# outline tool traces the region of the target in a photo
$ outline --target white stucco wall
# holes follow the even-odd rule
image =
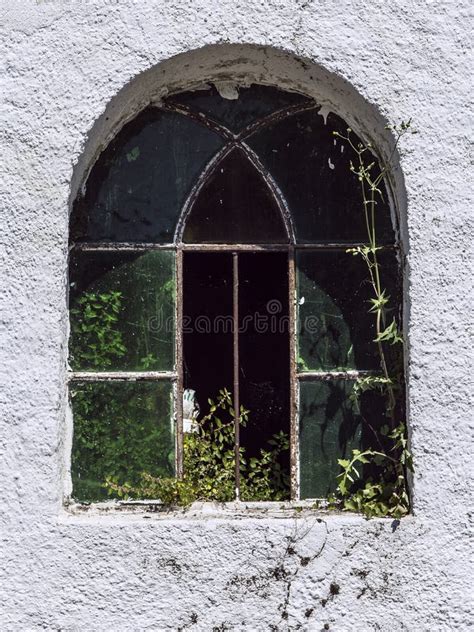
[[[2,630],[234,630],[435,631],[467,630],[471,605],[468,539],[468,480],[470,473],[470,342],[468,336],[471,240],[468,177],[469,1],[295,0],[163,0],[143,2],[0,1],[0,97],[2,157],[0,163],[0,388],[1,554],[0,617]],[[382,154],[390,147],[390,136],[383,131],[384,122],[412,118],[420,133],[404,144],[396,186],[407,265],[409,423],[416,468],[413,484],[413,514],[396,525],[389,520],[365,520],[358,516],[314,514],[288,518],[206,514],[160,517],[153,515],[72,515],[63,508],[69,431],[66,417],[67,271],[67,232],[70,201],[95,153],[117,125],[150,97],[158,97],[167,86],[186,85],[210,77],[234,74],[306,89],[377,141]],[[200,48],[194,56],[173,57]]]

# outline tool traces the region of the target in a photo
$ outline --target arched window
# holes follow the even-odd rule
[[[354,448],[372,444],[371,430],[383,423],[377,392],[367,393],[359,404],[352,398],[355,381],[380,370],[369,300],[371,295],[364,262],[346,251],[368,241],[358,177],[350,171],[351,148],[332,132],[347,133],[347,123],[303,95],[255,84],[224,97],[212,86],[169,96],[158,106],[148,107],[122,128],[94,165],[74,206],[71,222],[70,288],[71,337],[70,341],[71,395],[74,423],[72,458],[73,497],[92,502],[110,497],[104,482],[133,483],[145,471],[156,477],[183,476],[183,434],[191,429],[195,411],[189,416],[189,405],[202,408],[223,388],[231,390],[237,412],[242,405],[251,412],[244,428],[235,417],[235,489],[239,498],[242,447],[251,459],[276,432],[290,437],[290,452],[279,455],[281,470],[290,472],[288,494],[292,499],[323,498],[335,490],[338,462]],[[395,234],[386,192],[377,209],[377,231],[385,285],[398,311],[400,307],[400,279]]]

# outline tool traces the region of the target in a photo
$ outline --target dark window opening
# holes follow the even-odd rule
[[[183,258],[183,368],[184,388],[194,390],[197,402],[202,410],[206,410],[208,398],[216,398],[219,389],[226,388],[232,391],[233,375],[232,289],[232,253],[184,253]]]
[[[288,254],[283,252],[253,253],[241,251],[238,255],[238,296],[239,396],[240,404],[250,411],[248,424],[240,429],[240,445],[244,448],[247,459],[259,455],[273,435],[282,432],[289,436],[290,430],[289,394],[290,390],[290,363],[288,289]],[[208,398],[215,399],[218,391],[224,387],[233,390],[233,331],[233,276],[232,253],[184,252],[183,257],[183,348],[184,388],[195,391],[194,396],[201,410],[206,410]],[[285,453],[280,464],[289,473],[289,456]]]
[[[324,117],[318,107],[277,121],[273,124],[256,131],[247,141],[276,181],[291,209],[298,243],[345,242],[366,241],[366,228],[361,207],[362,201],[358,177],[349,170],[353,158],[349,145],[333,135],[333,131],[346,132],[347,124],[333,112]],[[382,182],[385,203],[377,205],[377,232],[382,243],[393,243],[394,234],[391,225],[387,194]]]
[[[242,151],[235,150],[218,163],[206,182],[192,208],[183,237],[185,243],[288,243],[288,238],[280,210],[267,184]]]
[[[247,427],[241,429],[241,445],[245,446],[249,455],[255,456],[273,434],[282,431],[289,435],[289,412],[290,360],[288,306],[288,253],[239,253],[239,303],[240,399],[242,404],[251,411]]]
[[[81,241],[142,242],[173,243],[175,228],[183,205],[195,181],[207,163],[223,145],[223,138],[196,122],[173,112],[163,112],[156,108],[148,108],[123,128],[99,158],[88,179],[84,195],[79,195],[75,202],[71,219],[71,239]]]

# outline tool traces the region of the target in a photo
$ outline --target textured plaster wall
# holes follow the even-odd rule
[[[144,2],[1,1],[0,10],[0,102],[2,158],[0,164],[0,378],[1,564],[0,605],[2,630],[236,630],[435,631],[467,630],[471,606],[468,537],[468,498],[470,418],[469,263],[472,235],[469,231],[468,177],[469,1],[418,2],[275,0],[164,0]],[[70,197],[78,188],[96,152],[118,125],[147,99],[158,98],[165,88],[231,74],[305,89],[356,124],[385,154],[391,144],[382,123],[413,117],[420,134],[411,138],[403,151],[395,187],[407,264],[409,421],[416,468],[413,484],[413,515],[397,524],[345,515],[303,515],[297,518],[200,515],[162,518],[151,515],[70,515],[63,509],[70,431],[65,390],[67,326],[66,306],[67,237]],[[197,48],[197,54],[172,58]]]

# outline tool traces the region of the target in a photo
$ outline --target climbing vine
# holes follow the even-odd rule
[[[380,362],[380,374],[363,377],[356,381],[352,393],[352,401],[358,408],[362,394],[368,391],[378,391],[383,395],[385,403],[384,420],[378,427],[371,426],[378,449],[352,450],[351,458],[337,460],[342,470],[338,477],[338,484],[336,498],[345,510],[359,511],[368,516],[391,516],[398,519],[409,511],[409,501],[407,479],[407,470],[413,470],[412,457],[407,444],[406,428],[400,403],[403,387],[402,383],[403,377],[402,353],[396,351],[404,345],[397,316],[391,304],[391,297],[383,284],[383,273],[380,258],[383,248],[379,243],[376,228],[377,204],[384,201],[382,186],[384,179],[390,172],[393,156],[402,138],[409,133],[415,133],[410,120],[387,128],[395,134],[395,144],[391,155],[386,165],[380,168],[373,156],[371,143],[365,145],[355,140],[351,128],[347,129],[346,135],[334,131],[333,135],[348,143],[355,157],[350,163],[350,170],[359,180],[362,197],[362,207],[367,233],[367,244],[348,249],[348,253],[362,258],[365,264],[372,293],[369,311],[374,316],[375,334],[374,342]]]

